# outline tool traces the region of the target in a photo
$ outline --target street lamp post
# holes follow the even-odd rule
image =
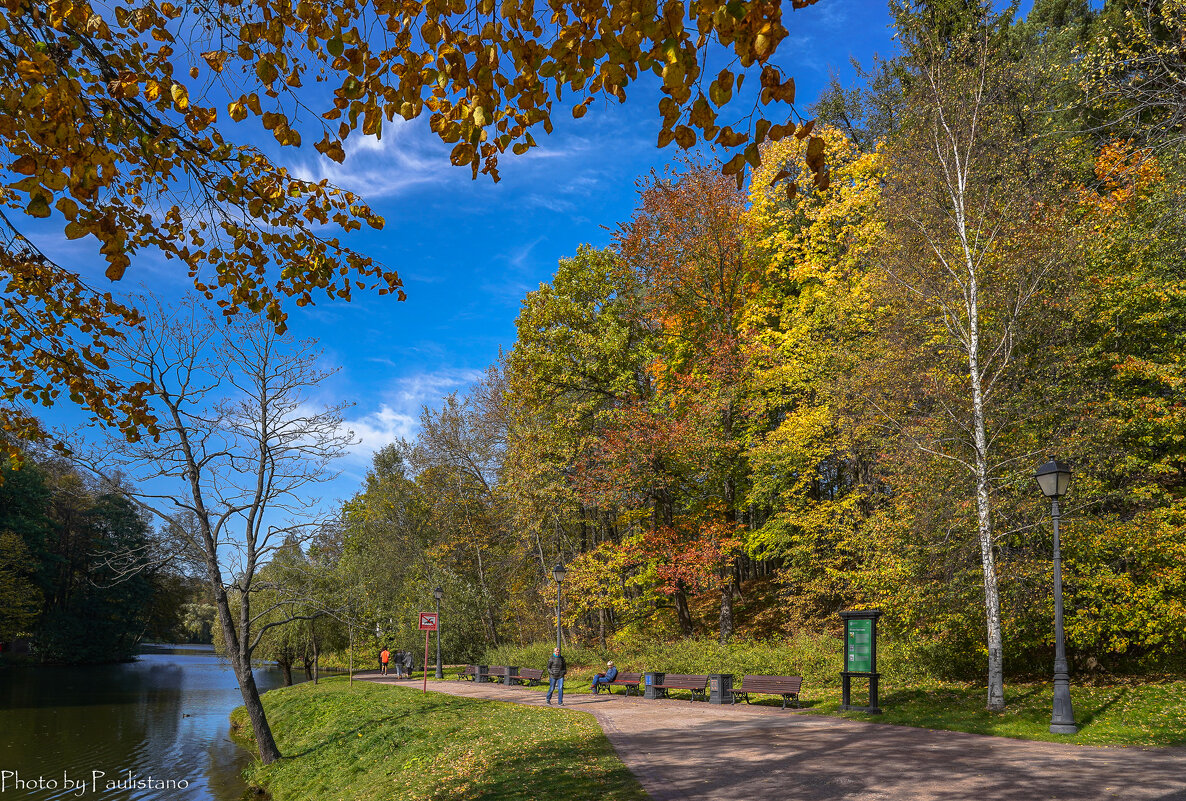
[[[1068,664],[1065,656],[1059,524],[1060,514],[1058,500],[1067,492],[1071,476],[1071,470],[1068,464],[1051,459],[1038,468],[1035,477],[1044,495],[1051,499],[1053,530],[1053,571],[1055,602],[1055,648],[1053,710],[1049,732],[1059,734],[1077,734],[1069,688]]]
[[[443,589],[439,586],[434,589],[433,594],[436,604],[437,625],[436,634],[436,656],[435,679],[442,679],[443,675],[441,657],[441,641],[440,643],[441,630],[440,602],[443,596]]]
[[[558,562],[553,568],[552,573],[557,586],[556,618],[557,622],[556,637],[556,647],[558,650],[562,648],[561,639],[561,585],[566,575],[567,571],[563,564]]]

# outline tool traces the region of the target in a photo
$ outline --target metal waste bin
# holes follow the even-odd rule
[[[474,679],[475,683],[481,683],[488,680],[489,676],[488,671],[489,665],[474,665],[475,669],[475,674]]]
[[[733,697],[731,692],[733,680],[733,674],[709,674],[708,679],[708,701],[710,704],[727,705],[733,703]]]
[[[508,666],[504,678],[504,684],[508,686],[514,686],[516,680],[518,677],[519,666]]]
[[[649,672],[644,675],[644,692],[643,697],[647,699],[656,699],[661,697],[662,690],[655,690],[655,685],[662,684],[666,672]]]

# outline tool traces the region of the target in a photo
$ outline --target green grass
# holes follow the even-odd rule
[[[985,709],[986,692],[983,687],[949,684],[884,690],[880,696],[881,715],[839,711],[839,694],[831,689],[809,691],[805,684],[803,704],[813,713],[881,723],[1009,737],[1019,739],[1091,745],[1148,746],[1186,746],[1186,681],[1148,684],[1073,686],[1071,694],[1079,733],[1072,736],[1051,734],[1048,730],[1052,705],[1052,687],[1048,684],[1006,685],[1006,711],[990,712]],[[852,702],[866,703],[867,689],[854,683]]]
[[[581,713],[451,697],[438,693],[423,694],[414,688],[382,686],[335,677],[266,693],[262,699],[283,758],[269,767],[256,763],[248,772],[248,781],[267,790],[276,801],[316,799],[431,801],[478,799],[516,801],[574,798],[644,801],[647,797],[591,716]],[[232,725],[240,732],[251,732],[243,707],[232,713]]]

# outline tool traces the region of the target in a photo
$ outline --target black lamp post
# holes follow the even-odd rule
[[[442,588],[438,586],[434,589],[433,594],[436,604],[437,625],[436,634],[436,656],[435,679],[443,679],[443,675],[441,659],[441,643],[440,645],[441,629],[440,602],[444,594]]]
[[[557,635],[556,648],[561,650],[561,585],[567,573],[567,571],[563,564],[558,562],[553,568],[552,573],[557,586],[556,618],[557,620]]]
[[[1067,491],[1072,476],[1069,464],[1050,459],[1036,470],[1035,477],[1044,495],[1051,499],[1053,527],[1053,570],[1055,601],[1055,628],[1056,648],[1054,668],[1053,712],[1049,732],[1059,734],[1073,734],[1077,732],[1069,690],[1068,664],[1065,656],[1059,527],[1060,514],[1058,501]]]

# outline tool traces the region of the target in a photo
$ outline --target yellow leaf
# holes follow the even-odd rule
[[[47,199],[44,195],[39,194],[33,196],[26,208],[26,212],[31,216],[39,218],[45,218],[50,216],[51,212]]]

